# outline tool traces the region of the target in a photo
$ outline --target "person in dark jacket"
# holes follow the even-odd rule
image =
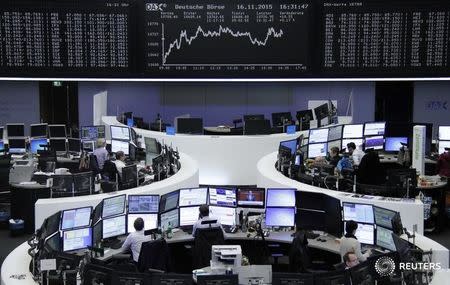
[[[450,152],[446,151],[444,153],[440,154],[440,155],[437,162],[437,171],[440,177],[450,177]]]

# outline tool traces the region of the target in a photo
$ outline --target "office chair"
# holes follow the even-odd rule
[[[289,271],[297,273],[307,273],[311,265],[311,260],[310,253],[308,247],[308,243],[305,231],[299,229],[295,234],[289,253]]]
[[[72,175],[52,175],[51,178],[53,179],[53,183],[51,187],[50,188],[50,198],[59,197],[69,197],[74,196],[73,185],[73,179]]]
[[[94,177],[98,174],[101,173],[98,162],[97,158],[94,154],[90,154],[89,157],[89,169]]]
[[[121,183],[120,182],[120,177],[117,169],[115,165],[112,161],[108,160],[107,159],[104,163],[102,176],[102,180],[100,184],[101,188],[104,193],[110,192],[118,190]]]
[[[79,173],[73,174],[74,188],[74,196],[77,196],[88,195],[92,194],[93,186],[92,180],[93,182],[92,172],[81,172],[83,173]]]
[[[141,248],[138,261],[138,268],[140,272],[147,272],[150,270],[159,270],[165,272],[171,271],[172,267],[168,245],[164,239],[152,240],[154,241],[143,242]]]
[[[209,228],[196,229],[194,240],[193,255],[193,262],[194,268],[201,268],[206,267],[210,265],[212,245],[220,245],[224,244],[224,237],[222,229],[219,227],[211,227],[211,223]]]

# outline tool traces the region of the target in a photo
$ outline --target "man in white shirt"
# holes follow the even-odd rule
[[[355,221],[351,220],[346,222],[346,232],[345,236],[341,238],[340,245],[340,254],[342,259],[347,252],[353,252],[357,257],[360,263],[366,261],[367,257],[369,257],[371,253],[371,250],[367,250],[367,252],[363,254],[362,255],[361,249],[361,245],[360,243],[355,236],[358,225]]]
[[[353,162],[354,165],[358,166],[360,164],[362,157],[366,154],[361,150],[357,149],[357,148],[354,142],[351,142],[347,144],[347,149],[352,158]]]
[[[97,147],[93,152],[93,153],[96,157],[98,164],[99,169],[102,170],[104,165],[104,163],[107,159],[108,161],[109,154],[107,150],[105,148],[105,143],[104,139],[98,139],[97,142]]]
[[[219,227],[223,230],[221,223],[219,222],[217,218],[211,217],[209,215],[209,206],[207,205],[201,205],[199,208],[199,218],[197,222],[193,225],[193,228],[192,235],[195,236],[196,229],[209,228],[215,228]],[[205,221],[216,221],[212,223],[203,224],[201,223]]]
[[[131,249],[132,254],[134,262],[138,262],[140,252],[141,248],[143,242],[146,242],[151,240],[151,236],[145,236],[144,233],[144,223],[143,219],[139,217],[134,222],[134,227],[136,231],[129,234],[126,239],[121,248],[122,251],[127,251]]]
[[[123,151],[120,151],[116,152],[116,159],[117,160],[113,161],[120,176],[121,178],[122,176],[122,170],[126,165],[124,161],[125,161],[125,155]]]

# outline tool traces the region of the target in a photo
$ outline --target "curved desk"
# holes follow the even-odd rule
[[[89,206],[95,207],[101,201],[105,198],[116,195],[123,194],[131,195],[142,194],[164,194],[181,188],[198,187],[199,183],[199,173],[197,163],[189,156],[183,153],[180,153],[180,158],[181,168],[176,174],[166,179],[143,186],[116,192],[92,195],[60,198],[44,199],[39,199],[35,205],[35,229],[38,229],[41,225],[45,218],[60,210]]]

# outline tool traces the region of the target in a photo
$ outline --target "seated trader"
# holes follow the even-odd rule
[[[368,151],[368,153],[362,158],[358,168],[356,172],[356,178],[358,183],[374,185],[380,185],[386,183],[386,175],[385,171],[380,162],[379,156],[376,151]]]
[[[193,228],[192,235],[195,236],[196,229],[209,228],[214,228],[219,227],[223,230],[222,226],[219,221],[215,218],[209,216],[209,206],[205,204],[199,207],[199,218],[197,222],[193,225]],[[213,221],[213,220],[217,221],[211,224],[202,224],[203,221]]]
[[[353,162],[354,165],[357,166],[359,165],[362,158],[365,154],[362,150],[357,149],[357,148],[354,142],[351,142],[347,144],[347,148],[348,152],[352,158]]]
[[[125,155],[123,151],[120,151],[116,152],[116,159],[117,160],[113,161],[120,176],[121,178],[122,174],[122,170],[126,165],[124,161],[125,161]]]
[[[361,245],[359,241],[357,239],[355,235],[358,225],[355,221],[351,220],[346,222],[345,231],[346,229],[346,234],[341,238],[340,245],[340,254],[342,259],[347,252],[353,252],[357,257],[360,263],[366,261],[367,257],[369,257],[371,253],[371,250],[368,250],[366,253],[362,254],[361,251]]]
[[[121,248],[122,251],[126,251],[130,249],[131,249],[132,254],[134,262],[138,262],[139,257],[141,248],[143,242],[146,242],[151,240],[151,236],[145,236],[144,233],[144,221],[142,218],[138,217],[134,222],[134,227],[136,231],[129,234],[126,239]]]
[[[339,148],[337,147],[332,147],[330,150],[330,152],[329,163],[335,167],[336,167],[340,159],[339,154]]]
[[[97,159],[99,169],[102,170],[103,170],[104,162],[109,159],[109,154],[107,150],[105,148],[105,140],[103,139],[98,139],[97,142],[97,147],[93,152]]]
[[[348,269],[353,267],[359,264],[359,261],[355,253],[353,252],[348,252],[343,256],[343,260],[345,264],[345,269]]]

